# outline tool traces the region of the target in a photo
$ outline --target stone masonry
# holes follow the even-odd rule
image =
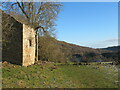
[[[2,16],[2,20],[6,21],[4,22],[2,22],[3,35],[2,40],[2,61],[6,61],[14,64],[18,64],[24,66],[26,66],[34,64],[35,60],[35,51],[36,47],[35,40],[35,34],[34,29],[32,29],[29,25],[23,24],[18,21],[9,15],[8,15],[4,13],[1,14],[3,14]],[[12,28],[9,28],[9,26],[13,23]],[[9,18],[9,19],[7,18],[8,16]],[[8,32],[7,34],[5,33]]]
[[[33,64],[34,64],[35,58],[35,33],[33,29],[28,26],[23,24],[23,60],[22,64],[23,66],[27,66]]]

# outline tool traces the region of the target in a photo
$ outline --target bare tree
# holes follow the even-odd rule
[[[55,21],[58,14],[62,5],[60,4],[62,3],[54,2],[22,2],[24,0],[20,0],[22,1],[20,2],[17,1],[19,0],[16,0],[16,2],[9,2],[3,3],[2,7],[5,12],[13,16],[17,19],[18,19],[23,23],[27,23],[28,24],[32,27],[37,30],[40,29],[42,29],[44,31],[50,31],[50,29],[54,26],[55,26],[54,20]],[[21,21],[20,19],[24,19],[24,22],[23,20]]]
[[[27,2],[23,2],[23,0],[16,0],[16,2],[3,2],[2,5],[2,10],[6,13],[12,16],[17,20],[22,23],[27,24],[33,28],[34,28],[34,29],[36,33],[36,38],[39,36],[37,35],[41,33],[44,34],[46,32],[50,32],[48,33],[52,34],[50,33],[54,31],[55,21],[60,10],[62,5],[60,4],[62,3],[56,2],[48,2],[44,1],[40,2],[33,2],[31,1]],[[35,43],[37,44],[39,42]],[[37,42],[38,40],[36,39]],[[38,48],[38,45],[37,46]]]

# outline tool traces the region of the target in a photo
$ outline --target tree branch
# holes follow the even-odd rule
[[[23,13],[25,15],[27,19],[29,19],[28,15],[25,13],[27,12],[25,12],[23,7],[21,7],[20,3],[16,0],[18,5]]]
[[[23,10],[24,9],[24,5],[22,1],[21,3],[22,3]]]
[[[45,32],[44,28],[45,27],[39,26],[35,28],[36,31],[40,28]]]
[[[42,8],[43,1],[42,3],[41,1],[41,4],[37,13],[37,16],[39,14]]]
[[[13,3],[11,6],[12,10],[13,9],[13,5],[17,4],[18,3]]]

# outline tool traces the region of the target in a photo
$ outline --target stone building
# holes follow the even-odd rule
[[[23,49],[22,53],[23,51],[22,56],[23,54],[22,60],[22,64],[23,66],[27,66],[33,64],[34,64],[35,60],[35,44],[36,46],[35,41],[35,33],[33,29],[27,25],[23,24],[22,35],[22,41],[23,39],[22,46],[22,51]]]
[[[35,40],[35,34],[34,29],[33,29],[29,26],[25,24],[23,24],[18,21],[14,18],[9,15],[6,14],[2,12],[2,30],[3,28],[2,33],[3,33],[2,36],[2,60],[5,61],[16,64],[23,65],[21,66],[26,66],[34,64],[35,60],[35,51],[36,47]]]

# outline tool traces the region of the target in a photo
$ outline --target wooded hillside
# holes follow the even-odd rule
[[[51,58],[53,57],[55,58],[51,60],[54,61],[62,62],[71,61],[75,61],[77,58],[77,60],[94,61],[101,61],[99,60],[106,61],[118,61],[118,57],[117,54],[112,51],[108,50],[97,49],[86,47],[81,46],[73,44],[68,43],[63,41],[59,41],[56,39],[52,37],[47,37],[43,36],[39,38],[39,58],[40,60],[44,60],[51,61],[50,58],[50,56],[53,55]],[[111,53],[114,53],[114,55],[111,55]],[[44,55],[41,54],[45,53],[44,54]]]

